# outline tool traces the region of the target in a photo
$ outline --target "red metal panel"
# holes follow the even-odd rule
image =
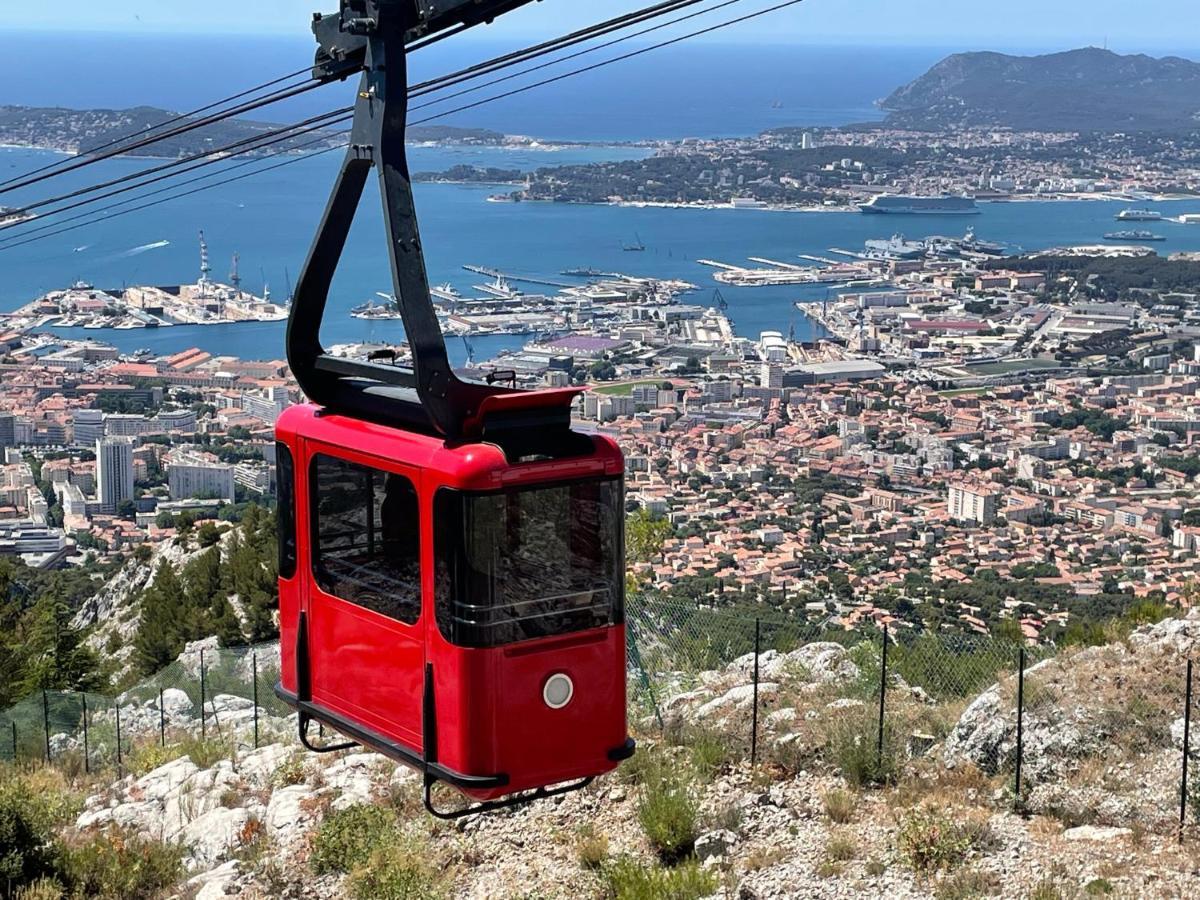
[[[300,550],[295,585],[281,581],[281,630],[285,689],[295,685],[294,639],[299,608],[309,609],[313,701],[388,738],[420,751],[424,663],[433,663],[440,764],[467,776],[510,775],[505,789],[474,795],[481,799],[607,772],[616,766],[606,755],[626,741],[625,630],[621,625],[492,649],[469,649],[453,646],[442,638],[435,621],[433,499],[438,489],[490,490],[623,473],[623,456],[613,441],[597,435],[595,453],[587,457],[509,465],[498,447],[482,443],[449,448],[438,438],[404,432],[340,416],[319,414],[315,406],[298,406],[285,411],[277,427],[278,437],[293,448],[297,474],[297,524]],[[416,626],[407,626],[323,593],[312,580],[309,466],[313,455],[320,452],[401,474],[412,479],[419,497],[422,579],[422,617]],[[545,703],[542,691],[547,678],[562,671],[574,682],[574,695],[566,708],[554,710]]]

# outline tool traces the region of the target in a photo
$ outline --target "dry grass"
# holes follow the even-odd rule
[[[859,851],[859,843],[847,832],[838,831],[831,834],[826,843],[824,855],[827,862],[846,862],[857,858]]]
[[[858,801],[857,795],[849,791],[839,789],[835,789],[825,793],[822,797],[822,806],[827,817],[836,824],[846,824],[852,821]]]
[[[755,848],[744,861],[744,871],[752,872],[770,868],[787,858],[788,853],[783,847],[777,846]]]

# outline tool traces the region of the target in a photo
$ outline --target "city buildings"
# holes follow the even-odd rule
[[[133,499],[134,491],[133,440],[127,437],[113,437],[100,439],[96,445],[96,479],[100,512],[111,514],[116,513],[120,504],[124,501]]]

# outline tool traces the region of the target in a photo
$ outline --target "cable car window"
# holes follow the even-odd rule
[[[322,591],[405,624],[416,624],[420,614],[419,522],[417,496],[411,481],[402,476],[325,455],[315,456],[312,469],[313,490],[314,576]]]
[[[295,490],[293,457],[288,447],[282,443],[277,443],[276,450],[277,539],[278,543],[278,571],[280,578],[289,579],[294,576],[296,567],[297,549],[295,515]]]
[[[443,636],[459,646],[482,648],[574,632],[623,622],[623,485],[619,478],[478,495],[442,489],[435,498],[435,537],[437,620]]]

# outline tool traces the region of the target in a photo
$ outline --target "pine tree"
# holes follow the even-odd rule
[[[165,561],[160,566],[150,587],[144,593],[141,600],[141,622],[135,641],[135,650],[139,670],[146,674],[152,674],[172,662],[183,649],[185,629],[192,624],[186,620],[187,607],[184,586],[170,563]]]

